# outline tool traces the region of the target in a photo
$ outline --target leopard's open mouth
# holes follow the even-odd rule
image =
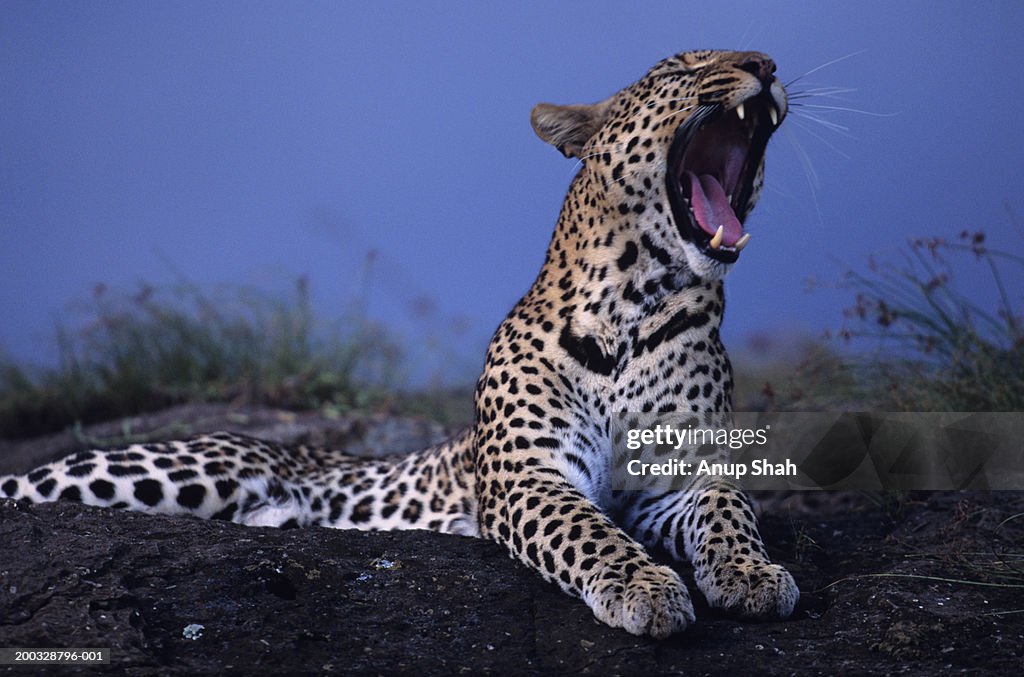
[[[734,263],[751,236],[744,232],[743,223],[751,207],[751,196],[768,140],[779,123],[779,112],[767,88],[763,92],[748,99],[733,109],[727,110],[720,104],[699,106],[677,130],[668,157],[667,190],[675,221],[683,239],[696,245],[705,256],[726,263]]]

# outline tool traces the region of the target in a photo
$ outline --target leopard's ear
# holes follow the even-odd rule
[[[591,137],[603,126],[610,108],[611,99],[593,104],[557,105],[545,103],[536,104],[531,113],[531,124],[538,137],[554,146],[567,157],[580,157],[583,148]]]

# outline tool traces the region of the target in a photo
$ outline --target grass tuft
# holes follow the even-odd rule
[[[846,326],[829,337],[841,339],[842,345],[811,346],[802,351],[805,356],[791,376],[766,383],[761,393],[760,407],[783,410],[979,411],[1024,411],[1024,321],[1018,313],[1024,302],[1020,280],[1024,279],[1024,257],[987,245],[985,233],[963,231],[953,241],[936,237],[909,240],[898,265],[880,265],[871,260],[866,271],[847,271],[843,286],[854,294],[854,304],[845,310]],[[963,292],[956,278],[985,278],[992,292],[979,299]]]
[[[382,329],[358,314],[347,318],[343,328],[329,330],[319,326],[311,313],[308,282],[300,277],[290,294],[279,298],[240,287],[220,298],[212,298],[188,283],[165,292],[146,286],[130,297],[114,297],[103,285],[96,288],[87,312],[89,319],[82,329],[58,328],[59,365],[50,369],[30,369],[0,357],[0,431],[8,438],[36,435],[78,424],[141,413],[184,402],[230,401],[245,404],[261,404],[293,409],[324,409],[335,413],[380,402],[396,387],[403,353]]]
[[[987,246],[985,233],[964,231],[954,241],[929,237],[910,241],[901,267],[870,265],[868,274],[852,271],[847,274],[848,285],[856,292],[856,303],[846,311],[854,326],[839,332],[844,340],[872,339],[878,342],[873,368],[865,368],[867,377],[884,388],[880,403],[889,409],[931,411],[1012,411],[1024,409],[1024,331],[1018,310],[1022,301],[1019,280],[1024,278],[1024,257]],[[986,276],[991,283],[993,297],[982,302],[968,296],[954,284],[956,276]],[[1007,279],[1018,281],[1018,285],[1007,285]]]

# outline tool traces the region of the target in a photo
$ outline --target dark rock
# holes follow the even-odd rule
[[[278,530],[106,510],[65,503],[26,507],[0,500],[0,647],[111,648],[110,666],[0,667],[0,674],[438,674],[824,674],[933,674],[951,671],[1019,674],[1024,661],[1024,621],[1019,594],[1024,581],[1024,494],[944,493],[912,495],[798,495],[779,502],[762,520],[762,532],[774,558],[792,571],[803,593],[793,617],[785,622],[743,623],[709,610],[692,588],[698,619],[686,632],[663,641],[635,637],[596,622],[588,608],[516,562],[492,542],[423,532],[372,533],[324,529]],[[35,440],[0,441],[0,471],[24,471],[73,450],[226,429],[285,442],[305,442],[371,454],[419,447],[444,435],[444,428],[424,420],[368,415],[329,419],[316,414],[222,405],[193,405]]]
[[[69,502],[27,507],[0,501],[0,647],[110,647],[110,666],[30,668],[32,674],[215,674],[603,674],[834,674],[838,672],[931,674],[952,669],[996,673],[1019,668],[1024,658],[1019,589],[944,583],[919,576],[984,578],[984,571],[951,571],[950,550],[1019,549],[1022,520],[1005,520],[1021,510],[1021,499],[935,497],[907,506],[898,526],[875,508],[833,515],[831,520],[767,517],[763,530],[778,559],[790,567],[805,593],[792,619],[785,622],[742,623],[709,611],[696,594],[698,622],[686,632],[662,642],[635,637],[595,622],[589,609],[507,557],[497,545],[486,541],[422,532],[372,533],[323,529],[279,530],[97,509]],[[30,674],[24,668],[0,667],[0,673]]]

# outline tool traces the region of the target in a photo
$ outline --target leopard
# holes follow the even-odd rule
[[[757,51],[698,50],[682,52],[658,62],[637,81],[596,104],[536,104],[529,117],[535,134],[577,164],[537,279],[499,325],[490,342],[475,390],[473,423],[444,442],[403,456],[369,459],[315,446],[278,444],[228,432],[75,453],[21,475],[0,476],[0,497],[35,503],[67,499],[97,506],[225,520],[252,526],[375,530],[422,529],[492,540],[522,564],[589,606],[597,620],[636,635],[664,639],[695,623],[694,602],[679,570],[691,564],[695,586],[710,607],[742,619],[783,619],[791,615],[801,593],[790,573],[769,558],[749,496],[728,478],[698,477],[679,489],[630,491],[617,488],[612,476],[613,419],[622,412],[727,414],[732,411],[733,370],[720,336],[725,303],[723,281],[752,237],[744,225],[762,192],[767,144],[788,114],[788,98],[771,56]]]

